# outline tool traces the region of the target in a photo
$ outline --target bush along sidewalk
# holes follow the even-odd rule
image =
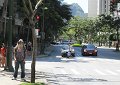
[[[39,83],[23,83],[19,85],[47,85],[44,83],[37,82]]]

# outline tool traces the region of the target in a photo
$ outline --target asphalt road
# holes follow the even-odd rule
[[[49,57],[41,58],[37,58],[36,66],[36,70],[42,72],[45,76],[45,77],[50,85],[120,85],[120,52],[114,52],[114,49],[104,48],[99,48],[98,46],[98,55],[97,57],[93,56],[82,56],[80,52],[80,49],[82,48],[76,47],[75,48],[75,53],[76,57],[74,58],[62,58],[60,55],[60,50],[63,45],[56,45],[55,47],[54,45],[54,50]],[[26,66],[29,70],[30,69],[31,61],[27,61]]]

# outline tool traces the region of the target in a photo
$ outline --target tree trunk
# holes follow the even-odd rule
[[[116,47],[116,51],[119,51],[119,28],[116,29],[117,33],[117,40]]]
[[[31,70],[31,83],[35,83],[35,64],[36,58],[35,57],[37,54],[37,37],[35,33],[35,26],[34,28],[35,25],[33,21],[32,21],[31,25],[32,23],[32,32],[33,44],[33,48],[32,57]]]

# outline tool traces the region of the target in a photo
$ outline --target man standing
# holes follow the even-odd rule
[[[24,76],[25,78],[25,56],[26,56],[25,52],[25,48],[24,43],[22,39],[20,39],[17,43],[17,44],[14,49],[14,57],[15,65],[15,69],[13,77],[15,77],[11,80],[16,80],[18,74],[19,64],[21,67],[21,81],[25,81]]]

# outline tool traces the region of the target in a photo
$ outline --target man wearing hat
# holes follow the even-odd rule
[[[24,76],[25,78],[25,55],[26,57],[25,50],[24,41],[22,39],[18,39],[20,40],[18,41],[16,46],[14,48],[14,57],[15,65],[15,69],[13,77],[15,77],[11,80],[16,80],[18,74],[19,64],[21,67],[21,80],[24,81],[25,81]]]

